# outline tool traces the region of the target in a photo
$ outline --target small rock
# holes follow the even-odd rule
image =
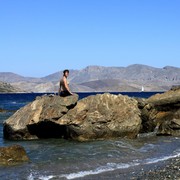
[[[27,156],[26,152],[22,146],[18,145],[12,145],[14,146],[6,147],[0,147],[0,165],[13,165],[25,162],[28,162],[29,160],[28,156]]]
[[[0,113],[3,113],[7,111],[3,109],[1,107],[0,109]]]

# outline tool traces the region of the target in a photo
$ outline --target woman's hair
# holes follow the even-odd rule
[[[69,70],[67,69],[63,71],[64,76],[67,71],[69,74]]]

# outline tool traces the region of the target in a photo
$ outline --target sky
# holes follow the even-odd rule
[[[166,65],[180,67],[180,0],[0,0],[0,72],[13,72],[25,76],[38,77],[42,77],[64,69],[82,69],[89,65],[112,66],[127,66],[133,64],[144,64],[160,68]]]

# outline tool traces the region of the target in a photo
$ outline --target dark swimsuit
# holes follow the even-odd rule
[[[64,97],[72,95],[67,91],[61,91],[60,94],[61,97]]]

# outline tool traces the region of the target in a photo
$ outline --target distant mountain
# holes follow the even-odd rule
[[[27,82],[42,82],[41,78],[38,78],[26,77],[10,72],[0,72],[0,81],[9,83],[20,82],[22,81]]]
[[[63,71],[60,71],[49,75],[42,78],[40,79],[43,81],[56,81],[57,82],[61,77],[63,73]],[[70,81],[80,72],[77,70],[70,70],[70,75],[69,79]]]
[[[23,92],[21,89],[13,87],[12,85],[7,83],[3,82],[0,81],[0,93],[14,92]]]
[[[169,89],[173,85],[180,85],[180,68],[175,67],[167,66],[163,68],[157,68],[149,66],[136,64],[135,65],[131,65],[127,67],[113,67],[93,66],[89,66],[83,69],[79,70],[70,70],[70,74],[69,81],[74,92],[75,91],[135,91],[141,91],[141,86],[145,86],[145,91],[164,91]],[[57,91],[60,77],[62,76],[62,71],[40,78],[24,77],[16,74],[10,73],[0,73],[0,81],[10,82],[13,86],[26,90],[24,91],[37,92],[52,92]]]
[[[0,81],[9,83],[17,81],[21,81],[25,80],[25,77],[21,76],[20,75],[9,72],[0,72]]]
[[[97,80],[110,79],[130,80],[136,80],[147,81],[151,80],[172,81],[180,81],[180,68],[171,67],[169,66],[162,68],[156,68],[148,66],[135,64],[127,67],[107,67],[93,66],[89,66],[79,72],[72,80],[73,82],[78,83],[79,83]]]

